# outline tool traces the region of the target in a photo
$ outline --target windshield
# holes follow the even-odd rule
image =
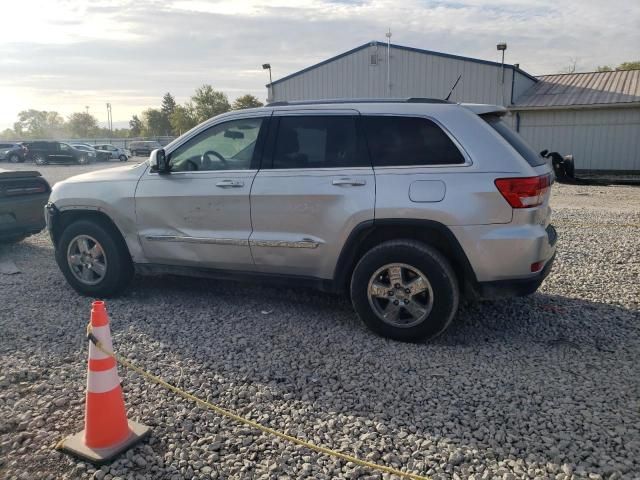
[[[544,165],[546,161],[543,157],[533,150],[518,133],[514,131],[496,115],[481,116],[490,125],[533,167]]]

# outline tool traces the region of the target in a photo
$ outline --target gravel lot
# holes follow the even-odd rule
[[[127,296],[107,302],[116,349],[133,361],[190,392],[273,427],[358,456],[439,479],[595,479],[640,478],[640,229],[627,226],[609,227],[592,224],[640,224],[640,187],[572,187],[556,185],[553,200],[560,239],[555,271],[535,296],[464,306],[447,333],[432,343],[409,345],[378,338],[360,324],[346,300],[312,291],[168,277],[136,278]],[[53,450],[58,439],[82,429],[87,346],[83,333],[89,317],[90,301],[72,292],[54,263],[50,241],[44,232],[17,245],[0,247],[0,258],[11,258],[23,272],[0,276],[0,360],[0,478],[15,479],[153,479],[390,478],[291,445],[222,419],[120,368],[130,417],[153,427],[151,439],[99,470]],[[48,166],[40,169],[52,181],[100,166]]]

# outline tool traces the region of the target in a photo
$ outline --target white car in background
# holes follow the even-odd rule
[[[110,144],[99,144],[94,146],[95,150],[106,152],[110,154],[110,159],[118,159],[121,161],[127,161],[131,157],[131,153],[126,149],[120,148]]]

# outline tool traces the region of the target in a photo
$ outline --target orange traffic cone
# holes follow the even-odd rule
[[[61,450],[75,455],[96,464],[105,463],[144,438],[150,431],[148,427],[127,419],[122,392],[115,359],[105,354],[90,341],[89,349],[88,373],[85,412],[85,426],[84,430],[65,439],[60,446]],[[106,350],[113,351],[108,318],[104,302],[96,301],[92,303],[91,320],[92,333]]]

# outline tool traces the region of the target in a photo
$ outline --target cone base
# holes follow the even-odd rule
[[[129,436],[123,441],[112,447],[96,449],[89,448],[83,443],[84,431],[79,432],[64,439],[60,448],[61,451],[72,455],[97,465],[101,465],[110,461],[120,454],[145,438],[151,432],[150,427],[128,420],[129,430]]]

